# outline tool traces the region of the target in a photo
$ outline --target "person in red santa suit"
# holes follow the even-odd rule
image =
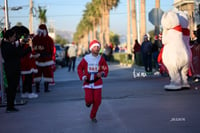
[[[52,77],[53,81],[48,84],[51,85],[55,85],[54,74],[54,73],[56,70],[56,47],[54,45],[53,52],[52,59],[54,62],[55,63],[51,66],[52,68],[53,73]]]
[[[21,58],[21,67],[22,83],[22,92],[21,97],[24,98],[29,98],[29,99],[33,98],[37,98],[38,96],[38,95],[32,92],[32,86],[33,74],[34,74],[38,72],[35,62],[35,58],[38,58],[39,56],[39,54],[35,54],[35,53],[33,50],[31,51],[25,56]],[[24,34],[23,38],[21,39],[20,40],[21,44],[24,45],[23,48],[24,50],[29,47],[32,46],[32,40],[30,39],[28,34]]]
[[[34,81],[36,84],[36,92],[40,93],[40,82],[42,78],[42,74],[43,75],[44,85],[45,89],[44,90],[45,92],[49,92],[49,83],[53,81],[53,73],[52,66],[54,63],[54,61],[52,59],[53,51],[54,47],[54,43],[52,39],[48,34],[47,28],[45,24],[40,24],[38,30],[37,34],[33,39],[33,48],[35,52],[40,54],[39,58],[36,59],[36,64],[38,69],[38,73],[34,75]]]
[[[168,71],[163,62],[162,57],[164,46],[162,43],[162,35],[160,32],[159,37],[159,44],[160,42],[159,48],[160,50],[158,55],[157,60],[159,67],[159,71],[162,76],[167,76],[168,75]]]
[[[90,42],[89,49],[91,52],[91,53],[84,56],[77,68],[77,70],[80,80],[84,80],[83,87],[85,91],[85,102],[87,107],[90,107],[92,104],[92,108],[90,114],[91,121],[97,123],[96,114],[101,103],[102,88],[103,86],[102,77],[107,77],[109,69],[108,70],[108,66],[104,58],[99,54],[101,44],[96,40],[92,40],[94,41]]]

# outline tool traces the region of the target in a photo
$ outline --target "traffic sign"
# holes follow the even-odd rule
[[[154,8],[149,12],[148,16],[149,15],[148,17],[150,22],[154,25],[157,26],[161,25],[161,21],[162,15],[165,13],[159,8]]]

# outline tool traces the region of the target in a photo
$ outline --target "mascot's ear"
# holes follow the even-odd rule
[[[165,12],[162,17],[161,22],[163,29],[171,29],[175,27],[176,26],[180,25],[179,21],[178,16],[175,12],[171,11],[167,12]]]

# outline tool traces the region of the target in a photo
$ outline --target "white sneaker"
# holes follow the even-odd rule
[[[194,82],[198,82],[200,80],[197,78],[195,78]]]
[[[51,86],[55,86],[55,82],[50,82],[49,85]]]
[[[22,93],[21,96],[21,98],[28,98],[29,93]]]
[[[183,84],[182,87],[183,88],[190,88],[190,85],[186,83],[187,84]]]
[[[36,98],[38,97],[38,95],[34,93],[29,93],[28,96],[29,99]]]
[[[165,90],[181,90],[182,88],[182,86],[181,85],[169,84],[170,85],[166,85],[164,86]]]

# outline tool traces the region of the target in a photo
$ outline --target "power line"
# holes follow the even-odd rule
[[[83,16],[79,14],[67,14],[59,15],[61,14],[57,15],[49,15],[46,17],[58,17],[69,16],[73,16],[71,17],[75,16],[73,17],[78,16]],[[120,12],[116,13],[111,13],[111,15],[120,15],[127,14],[127,12]],[[26,15],[22,16],[18,16],[14,15],[16,16],[9,16],[12,18],[24,18],[29,16]]]

